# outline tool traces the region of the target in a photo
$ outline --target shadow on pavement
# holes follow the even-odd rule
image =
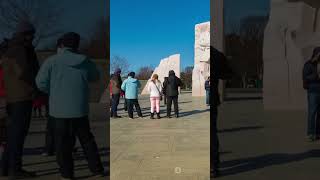
[[[224,101],[248,101],[257,100],[261,100],[264,98],[262,97],[228,97],[230,98],[225,98]]]
[[[234,175],[242,173],[260,169],[272,166],[290,164],[288,163],[296,162],[311,158],[320,158],[320,150],[318,149],[316,150],[311,150],[306,152],[295,154],[269,154],[261,156],[247,158],[228,161],[222,162],[221,165],[221,175],[224,176]]]
[[[244,127],[240,127],[227,129],[218,130],[218,133],[225,133],[236,132],[240,131],[255,130],[262,129],[265,127],[261,126],[248,126]]]
[[[207,109],[203,110],[195,110],[184,112],[180,112],[179,115],[180,117],[184,117],[192,115],[199,114],[207,112],[210,112],[210,109]]]

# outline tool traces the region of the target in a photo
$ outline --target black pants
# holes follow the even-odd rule
[[[111,115],[112,116],[118,116],[117,111],[118,111],[118,107],[120,99],[120,94],[113,94],[112,97],[112,107],[111,112],[112,110]]]
[[[133,107],[135,106],[137,112],[139,117],[142,117],[142,114],[141,109],[139,104],[138,99],[127,99],[128,110],[128,114],[130,118],[133,118]]]
[[[211,134],[210,141],[211,147],[210,145],[211,161],[211,167],[214,171],[218,169],[219,167],[220,160],[219,153],[219,141],[217,133],[217,121],[218,111],[217,107],[210,107],[213,108],[211,112],[211,120],[212,120],[210,124],[211,126]]]
[[[165,94],[164,96],[164,103],[166,106],[167,102],[167,98]]]
[[[127,111],[128,110],[127,99],[125,97],[124,102],[124,110]]]
[[[45,152],[49,154],[49,155],[53,155],[56,151],[55,150],[55,122],[54,118],[50,117],[48,117],[47,125],[46,129],[45,144]],[[76,138],[77,137],[73,136],[72,145],[74,147],[76,143]]]
[[[10,103],[7,106],[8,116],[9,120],[7,128],[7,139],[8,137],[7,147],[3,155],[2,163],[1,167],[3,172],[9,173],[9,175],[14,175],[18,171],[22,170],[22,162],[23,150],[26,136],[27,136],[29,129],[32,113],[32,101],[20,101],[22,102]]]
[[[82,118],[54,118],[55,122],[55,130],[56,150],[56,154],[57,162],[59,166],[62,177],[67,178],[74,178],[74,165],[73,158],[72,154],[74,146],[74,137],[77,136],[84,151],[86,158],[88,162],[90,171],[95,174],[101,173],[103,172],[103,168],[98,149],[95,139],[90,129],[89,120],[87,116]]]
[[[49,154],[54,154],[55,152],[55,135],[54,137],[55,129],[54,131],[55,125],[55,121],[52,117],[48,117],[46,129],[45,146],[45,151]]]
[[[179,113],[178,104],[178,96],[167,96],[167,116],[170,116],[171,115],[171,111],[172,101],[174,105],[174,110],[176,115],[180,114]]]

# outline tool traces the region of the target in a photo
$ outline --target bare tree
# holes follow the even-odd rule
[[[262,80],[261,76],[263,69],[263,60],[262,56],[264,31],[268,20],[266,16],[249,16],[242,19],[240,26],[236,25],[231,25],[232,29],[229,34],[226,35],[226,48],[227,56],[231,58],[229,60],[233,70],[239,76],[234,78],[235,82],[240,80],[243,88],[246,88],[249,79]]]
[[[0,0],[0,29],[3,35],[9,35],[16,31],[16,27],[19,22],[23,21],[27,21],[31,23],[35,26],[36,30],[36,37],[34,43],[36,47],[41,41],[57,36],[61,33],[58,27],[58,24],[62,10],[58,5],[56,1],[50,0],[43,1],[27,0]]]
[[[140,80],[147,80],[151,77],[154,70],[153,70],[154,68],[150,66],[145,66],[140,68],[139,69],[137,74],[137,78]]]
[[[183,85],[182,89],[191,89],[192,87],[192,80],[193,66],[189,66],[185,68],[183,72],[181,72],[181,79],[183,83]]]
[[[121,69],[122,73],[122,74],[127,75],[129,72],[129,68],[130,66],[126,58],[116,55],[112,57],[110,63],[110,72],[113,73],[117,68]]]
[[[100,19],[99,19],[93,29],[93,33],[87,42],[82,49],[84,52],[85,53],[91,57],[96,58],[108,58],[109,56],[109,46],[108,42],[109,36],[108,19],[102,18]]]

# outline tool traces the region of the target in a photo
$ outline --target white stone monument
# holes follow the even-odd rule
[[[204,88],[205,81],[210,75],[210,22],[204,22],[206,23],[197,24],[195,27],[195,42],[194,67],[192,77],[192,96],[205,96],[205,86]]]
[[[272,0],[269,21],[265,31],[264,40],[263,58],[264,60],[264,87],[263,91],[264,105],[264,109],[306,109],[307,105],[307,101],[306,92],[303,88],[302,77],[303,64],[311,57],[313,48],[320,45],[320,17],[315,8],[303,2],[290,2],[283,0]]]
[[[171,56],[170,56],[161,60],[159,66],[155,68],[155,69],[152,75],[154,74],[157,74],[159,77],[159,79],[163,84],[165,76],[166,77],[168,77],[170,69],[171,70],[173,70],[175,72],[176,76],[180,78],[180,54],[176,54]],[[141,93],[142,95],[149,94],[147,87],[144,87],[143,91]],[[149,78],[151,79],[152,76]]]

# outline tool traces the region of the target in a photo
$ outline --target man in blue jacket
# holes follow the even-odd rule
[[[104,171],[93,134],[91,133],[88,116],[89,112],[89,87],[88,82],[97,81],[100,76],[96,66],[88,57],[77,53],[80,41],[80,36],[75,33],[67,33],[62,38],[62,48],[59,54],[53,56],[46,60],[42,66],[36,79],[37,86],[42,91],[49,94],[49,115],[55,122],[55,132],[56,154],[57,162],[60,168],[60,172],[63,179],[70,179],[74,178],[74,165],[72,153],[74,144],[73,141],[76,134],[83,148],[88,161],[89,167],[92,173],[97,176],[103,175]]]
[[[304,66],[303,71],[303,85],[306,90],[307,90],[308,94],[308,125],[307,134],[310,141],[314,141],[318,139],[319,139],[320,131],[320,123],[319,119],[320,107],[320,82],[319,71],[318,67],[320,62],[320,47],[314,49],[313,54],[311,60],[307,61]]]
[[[138,101],[138,97],[139,89],[141,86],[141,84],[139,80],[135,79],[135,74],[134,72],[130,72],[127,79],[124,81],[121,87],[122,90],[125,91],[125,97],[127,101],[128,110],[128,114],[130,119],[133,119],[133,106],[135,106],[137,112],[139,117],[142,118],[143,118],[140,106]]]

